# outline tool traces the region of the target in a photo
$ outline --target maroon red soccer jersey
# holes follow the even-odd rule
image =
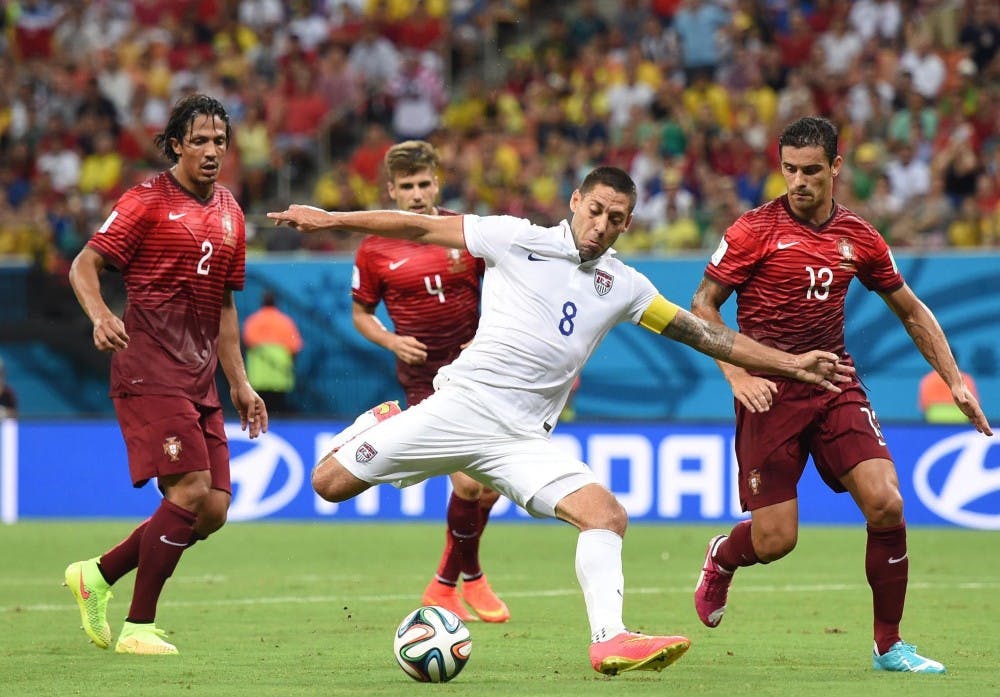
[[[215,383],[220,316],[224,289],[241,290],[245,280],[245,224],[243,212],[228,189],[216,184],[212,198],[202,202],[184,188],[166,171],[126,192],[88,245],[121,271],[128,297],[123,320],[130,340],[128,348],[112,355],[110,396],[137,394],[179,395],[208,406],[220,405]]]
[[[427,369],[434,371],[425,377],[428,384],[443,360],[453,360],[459,347],[472,339],[478,326],[481,279],[484,269],[483,262],[473,257],[466,250],[456,250],[404,240],[368,236],[363,240],[356,253],[354,277],[352,281],[352,297],[358,303],[372,308],[384,301],[396,334],[415,337],[428,347]],[[409,369],[400,379],[415,382],[422,378]]]
[[[886,242],[871,225],[848,209],[838,205],[830,219],[817,228],[796,218],[789,209],[786,196],[782,196],[744,214],[729,228],[706,268],[706,276],[737,291],[737,318],[740,331],[764,344],[795,353],[816,349],[831,351],[846,357],[844,333],[845,317],[845,298],[852,279],[856,277],[870,290],[887,293],[897,290],[904,283]]]

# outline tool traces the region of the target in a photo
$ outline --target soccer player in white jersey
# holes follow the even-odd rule
[[[839,362],[837,354],[816,351],[795,355],[764,346],[721,325],[705,322],[665,299],[645,276],[617,259],[611,246],[630,225],[637,194],[633,181],[621,168],[600,167],[592,171],[570,198],[571,220],[554,227],[539,227],[527,220],[508,216],[433,216],[397,211],[327,212],[311,206],[293,205],[268,217],[304,232],[341,228],[463,249],[486,261],[480,324],[474,339],[457,360],[438,371],[435,393],[414,407],[365,429],[349,428],[313,471],[313,489],[327,501],[343,502],[382,482],[404,487],[434,476],[461,470],[512,499],[535,517],[557,517],[579,529],[575,563],[591,628],[590,661],[595,670],[611,675],[628,670],[661,670],[679,658],[691,646],[687,637],[645,635],[627,631],[623,619],[622,539],[627,525],[627,512],[584,463],[567,455],[550,442],[550,433],[580,371],[604,335],[619,322],[630,321],[721,360],[766,373],[796,378],[838,392],[837,382],[849,381],[854,369]]]

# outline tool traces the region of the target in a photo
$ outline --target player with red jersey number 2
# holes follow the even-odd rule
[[[908,577],[908,557],[903,507],[896,471],[874,411],[860,382],[856,379],[838,394],[718,361],[735,397],[736,439],[741,504],[752,516],[710,542],[695,594],[696,611],[704,624],[715,628],[723,617],[735,569],[776,560],[793,550],[798,536],[797,484],[810,454],[825,482],[836,492],[849,491],[866,519],[868,539],[864,566],[873,595],[874,625],[873,668],[881,671],[945,673],[942,663],[922,656],[899,636]],[[853,365],[844,343],[845,297],[855,276],[867,288],[877,292],[903,324],[921,353],[951,388],[954,401],[980,433],[993,434],[975,396],[967,389],[937,319],[904,281],[882,236],[867,222],[833,200],[833,183],[842,165],[835,126],[824,118],[804,117],[787,126],[779,138],[779,156],[788,194],[744,214],[730,227],[710,261],[691,305],[694,315],[721,325],[720,307],[736,290],[738,330],[764,344],[792,352],[816,346],[838,354]]]
[[[243,212],[229,191],[216,183],[232,136],[229,118],[221,102],[204,95],[189,95],[177,103],[156,143],[173,167],[124,193],[109,216],[73,262],[69,278],[80,304],[92,322],[95,347],[111,353],[111,396],[125,442],[133,485],[138,488],[155,478],[163,498],[155,512],[115,547],[98,557],[69,564],[64,579],[78,604],[85,631],[97,647],[107,648],[112,638],[106,612],[112,584],[134,569],[136,574],[130,610],[114,649],[119,653],[165,655],[179,653],[154,622],[159,595],[185,549],[224,526],[231,497],[228,442],[214,376],[221,363],[242,425],[252,439],[268,429],[268,416],[263,401],[249,385],[240,349],[240,330],[232,291],[242,289],[245,278],[245,229]],[[121,272],[129,299],[122,319],[115,315],[101,297],[100,273],[109,266]]]
[[[353,319],[356,329],[368,340],[391,351],[396,357],[396,375],[406,394],[406,407],[416,405],[434,392],[433,380],[439,368],[451,363],[474,336],[478,323],[483,262],[464,251],[369,235],[362,242],[357,250],[352,285]],[[511,615],[506,604],[494,593],[478,561],[480,541],[492,507],[500,495],[462,472],[450,474],[453,491],[447,507],[445,548],[435,576],[424,590],[422,604],[443,606],[465,621],[477,619],[466,608],[466,604],[485,622],[506,622]],[[384,155],[388,194],[400,210],[423,214],[451,215],[455,213],[437,207],[439,155],[431,143],[412,139],[392,146]],[[383,301],[393,324],[393,332],[385,328],[374,313],[379,303]]]

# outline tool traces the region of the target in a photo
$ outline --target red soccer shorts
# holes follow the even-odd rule
[[[154,477],[179,474],[194,471],[211,470],[211,487],[231,493],[229,451],[221,408],[198,405],[183,397],[156,395],[136,395],[112,398],[127,450],[131,477],[134,486],[138,488]]]
[[[892,459],[874,412],[863,388],[858,383],[845,388],[840,395],[802,382],[776,380],[779,390],[769,411],[754,414],[736,400],[736,453],[739,465],[739,491],[743,511],[753,510],[797,498],[797,485],[810,454],[819,473],[830,488],[837,492],[846,491],[839,479],[861,462],[877,458]]]

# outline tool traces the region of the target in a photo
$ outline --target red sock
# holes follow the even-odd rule
[[[112,585],[125,575],[136,568],[138,564],[141,538],[149,521],[149,518],[134,529],[127,537],[101,557],[98,564],[103,576],[108,583]]]
[[[478,529],[475,539],[467,540],[469,548],[463,548],[462,565],[462,575],[464,580],[472,580],[482,575],[482,571],[478,555],[480,542],[489,519],[490,513],[498,498],[492,496],[485,501],[479,501]]]
[[[481,574],[478,559],[478,548],[481,531],[479,523],[480,509],[478,500],[465,500],[452,493],[447,510],[447,535],[446,546],[437,573],[438,579],[450,583],[457,583],[460,573],[465,572],[467,568],[474,567],[477,574]]]
[[[713,560],[720,566],[727,570],[734,570],[739,567],[749,566],[762,562],[757,556],[752,544],[751,535],[751,520],[744,520],[734,526],[727,539],[718,546]]]
[[[900,639],[899,627],[903,612],[908,579],[908,565],[905,522],[897,526],[886,528],[867,528],[868,533],[865,564],[867,579],[872,590],[874,618],[874,636],[880,655]]]
[[[139,547],[139,557],[132,601],[128,617],[129,622],[154,622],[159,596],[167,579],[171,576],[184,550],[192,541],[195,514],[163,498],[159,507],[145,524]]]

